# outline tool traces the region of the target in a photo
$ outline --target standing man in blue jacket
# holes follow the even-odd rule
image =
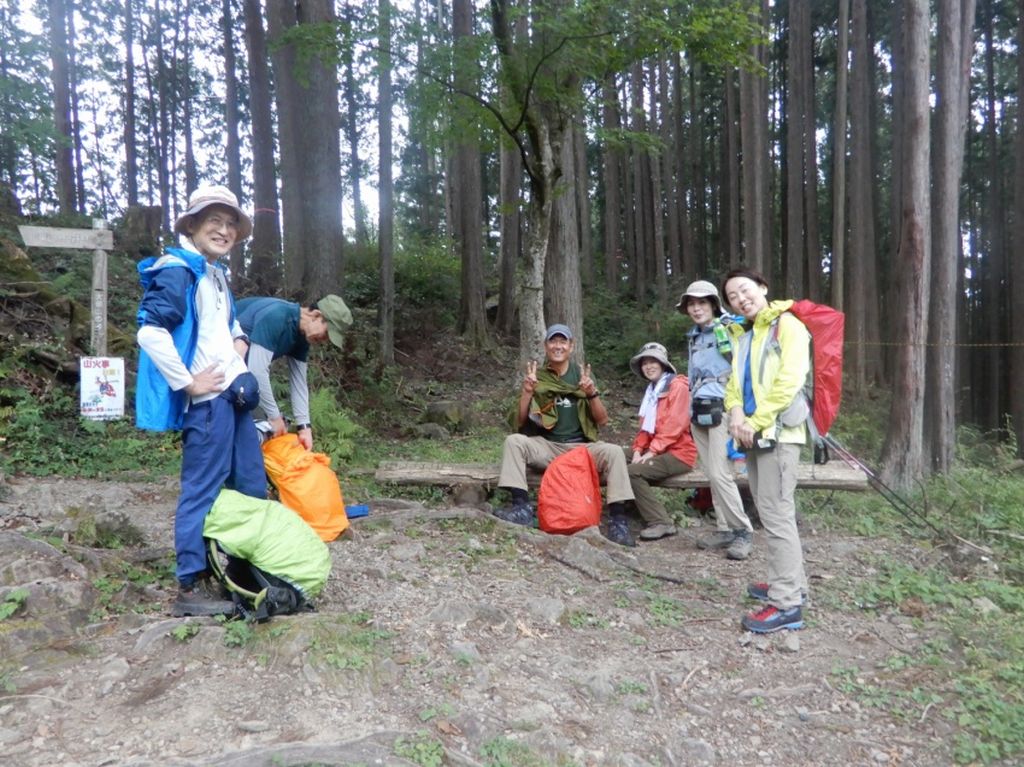
[[[352,314],[341,297],[332,294],[307,307],[281,299],[269,297],[252,297],[239,300],[237,304],[238,320],[249,339],[247,366],[256,377],[260,391],[260,407],[274,437],[287,433],[287,425],[273,393],[270,380],[270,368],[273,361],[284,357],[288,362],[291,407],[299,441],[308,450],[312,450],[313,443],[310,413],[307,362],[310,345],[329,340],[339,348],[343,348],[345,330],[352,324]]]
[[[140,352],[136,400],[137,426],[152,430],[182,430],[181,488],[175,516],[176,573],[179,584],[179,595],[171,610],[174,615],[205,615],[229,613],[233,608],[208,576],[203,530],[205,518],[223,486],[262,499],[266,494],[266,479],[258,437],[250,412],[260,397],[254,376],[246,368],[247,339],[235,317],[234,303],[221,259],[252,232],[251,219],[241,209],[233,192],[220,185],[199,187],[189,198],[187,208],[174,224],[182,247],[166,249],[161,257],[146,259],[138,265],[144,293],[137,315]]]

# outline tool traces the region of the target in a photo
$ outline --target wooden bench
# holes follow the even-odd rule
[[[478,485],[489,489],[496,488],[500,467],[496,464],[450,464],[434,462],[385,461],[379,464],[374,476],[379,482],[403,485],[442,486]],[[798,464],[797,476],[798,488],[830,490],[863,491],[869,488],[868,478],[863,472],[834,459],[824,466],[805,463]],[[686,474],[671,477],[657,485],[664,488],[685,489],[709,486],[706,475],[698,469]],[[539,484],[541,473],[531,470],[528,475],[531,486]],[[747,486],[746,473],[736,473],[736,483],[741,486]]]

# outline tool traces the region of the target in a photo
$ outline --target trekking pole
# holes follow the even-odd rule
[[[910,522],[925,525],[942,538],[949,538],[949,533],[942,531],[909,501],[884,482],[878,474],[829,434],[821,438],[850,466],[861,471],[867,476],[869,483],[890,505]]]

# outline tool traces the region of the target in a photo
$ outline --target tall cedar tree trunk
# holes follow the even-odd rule
[[[851,236],[849,258],[846,263],[846,353],[847,381],[856,392],[863,392],[867,386],[866,333],[867,303],[877,298],[868,292],[866,275],[876,257],[872,144],[871,135],[873,131],[870,101],[870,73],[872,54],[867,32],[867,0],[853,0],[852,25],[853,29],[851,75],[850,119],[850,155],[849,228],[857,236]]]
[[[832,244],[830,267],[830,302],[837,310],[844,310],[844,272],[846,257],[846,149],[847,129],[849,26],[849,10],[850,0],[838,0],[839,10],[838,19],[836,71],[836,104],[833,127]]]
[[[456,146],[452,165],[454,169],[452,191],[453,236],[461,267],[461,282],[458,330],[468,341],[472,347],[479,349],[487,340],[482,244],[482,190],[480,146],[476,128],[466,126]],[[470,0],[454,0],[452,6],[453,41],[457,57],[461,60],[459,49],[471,49],[473,33],[473,9]],[[478,73],[464,61],[455,71],[455,85],[462,93],[475,94],[478,88]]]
[[[956,361],[957,319],[962,308],[959,300],[957,277],[962,268],[959,204],[960,183],[962,175],[972,52],[975,0],[940,0],[938,11],[938,34],[936,86],[937,104],[934,121],[935,133],[933,161],[931,315],[929,326],[928,369],[925,425],[927,430],[931,469],[944,475],[951,469],[955,454],[957,369]]]
[[[592,235],[592,216],[590,200],[590,190],[586,152],[586,135],[584,129],[584,114],[581,110],[577,116],[573,141],[575,174],[576,180],[575,193],[577,212],[577,236],[580,256],[582,284],[588,288],[593,286],[595,278]]]
[[[663,148],[660,152],[649,150],[647,156],[650,179],[650,206],[651,220],[652,252],[657,300],[660,307],[667,308],[668,301],[667,280],[667,266],[665,254],[664,213],[666,207],[664,201],[660,154],[665,153]],[[652,61],[649,66],[650,100],[652,107],[651,124],[649,128],[653,140],[660,131],[659,125],[664,122],[664,112],[655,108],[660,104],[657,90],[658,74],[656,63]]]
[[[390,52],[392,43],[391,28],[391,9],[390,0],[378,0],[379,30],[378,77],[379,195],[379,232],[380,272],[378,314],[377,320],[380,343],[380,357],[382,365],[394,365],[394,332],[395,280],[393,250],[394,205],[393,201],[392,154],[392,67]]]
[[[769,194],[768,166],[767,83],[764,76],[745,70],[740,73],[740,111],[741,143],[743,160],[742,169],[743,262],[748,266],[764,273],[770,266],[770,244],[768,234],[770,223],[771,200]],[[758,62],[766,63],[765,44],[756,44],[752,52]],[[767,0],[762,0],[761,17],[766,18]]]
[[[517,267],[523,255],[523,181],[524,174],[523,159],[518,146],[509,135],[500,139],[500,225],[501,229],[499,285],[500,300],[496,322],[498,331],[504,335],[511,335],[518,315],[517,286]],[[528,20],[524,14],[516,19],[512,33],[516,41],[525,39],[528,29]],[[507,85],[502,84],[503,101],[508,97]]]
[[[896,300],[893,309],[895,336],[903,341],[896,349],[893,392],[888,423],[889,428],[882,455],[884,480],[897,490],[906,490],[924,476],[923,428],[927,330],[929,320],[930,236],[929,173],[929,63],[928,0],[904,0],[904,45],[903,70],[893,72],[903,80],[902,110],[894,114],[894,124],[904,131],[898,257],[896,269]]]
[[[181,19],[181,27],[183,31],[183,52],[181,58],[181,65],[183,81],[180,89],[183,102],[183,109],[184,119],[183,128],[185,148],[185,164],[186,194],[190,194],[199,184],[198,172],[196,162],[192,125],[193,121],[193,101],[192,68],[191,63],[192,59],[190,14],[191,2],[185,2]]]
[[[721,137],[723,172],[721,182],[720,200],[722,221],[721,226],[721,258],[719,262],[723,267],[734,268],[739,266],[741,261],[740,250],[740,151],[738,137],[738,118],[736,76],[736,69],[725,65],[723,83],[724,90],[723,103],[724,110]],[[729,269],[722,269],[723,273]]]
[[[502,140],[500,147],[500,189],[499,194],[500,208],[500,254],[499,277],[499,301],[496,325],[498,332],[503,335],[511,335],[516,315],[515,288],[516,266],[521,254],[522,216],[521,184],[522,180],[522,160],[518,150],[509,140]]]
[[[51,71],[53,90],[54,123],[56,138],[55,143],[56,151],[55,160],[58,204],[61,214],[68,215],[75,213],[77,200],[73,162],[73,147],[70,86],[69,82],[66,20],[67,14],[64,0],[48,0]]]
[[[1009,389],[1011,415],[1019,455],[1024,456],[1024,386],[1019,385],[1024,378],[1024,302],[1018,299],[1024,292],[1024,129],[1024,56],[1017,55],[1017,129],[1014,141],[1015,153],[1015,200],[1013,246],[1010,251],[1010,278],[1009,295],[1018,298],[1009,302],[1011,338],[1009,374],[1011,382],[1018,382]],[[1024,40],[1024,0],[1018,3],[1018,25],[1017,42]]]
[[[645,306],[650,285],[650,273],[652,242],[649,223],[650,209],[645,203],[646,194],[649,186],[649,177],[646,171],[646,153],[635,143],[630,150],[633,197],[627,201],[633,212],[635,252],[634,262],[634,297],[638,305]],[[644,103],[644,80],[641,64],[637,62],[631,66],[631,95],[633,120],[630,128],[639,135],[646,130]]]
[[[620,175],[622,152],[617,142],[604,138],[602,167],[604,192],[603,229],[603,248],[605,256],[605,287],[613,296],[620,291],[621,271],[624,257],[621,206],[621,186]],[[620,111],[615,73],[609,73],[602,83],[602,121],[607,135],[616,134],[621,128]]]
[[[664,185],[666,246],[672,279],[676,284],[682,280],[682,260],[679,223],[679,180],[677,170],[678,155],[674,150],[673,128],[677,123],[677,112],[678,103],[674,98],[675,92],[670,71],[671,60],[664,55],[658,58],[658,85],[661,119],[659,129],[659,137],[661,144],[661,173]]]
[[[805,218],[803,188],[805,181],[803,162],[804,126],[803,79],[809,76],[810,56],[810,11],[807,0],[792,0],[787,5],[789,17],[789,33],[787,39],[785,113],[786,136],[784,162],[785,170],[785,242],[783,268],[784,280],[783,295],[798,297],[803,295],[804,279]]]
[[[172,142],[169,121],[169,113],[172,109],[168,89],[168,78],[164,55],[163,35],[164,29],[164,14],[159,0],[155,0],[152,17],[154,30],[153,35],[157,41],[156,48],[156,85],[157,99],[151,101],[159,111],[156,125],[151,121],[151,131],[154,137],[156,155],[157,181],[160,204],[163,214],[163,226],[166,231],[170,231],[171,208],[170,175],[169,169],[170,157],[169,146]],[[149,93],[153,94],[153,88],[149,87]]]
[[[701,83],[702,75],[700,62],[691,57],[689,72],[690,93],[689,98],[691,119],[689,140],[686,149],[690,183],[694,193],[692,228],[696,233],[694,244],[694,256],[690,265],[692,269],[689,274],[702,274],[708,269],[707,254],[706,186],[702,160],[704,147],[703,114]]]
[[[303,300],[315,300],[327,293],[340,291],[342,287],[343,238],[341,216],[342,193],[340,161],[337,72],[316,56],[304,57],[299,65],[295,42],[270,46],[278,100],[285,263],[285,288],[289,296]],[[300,25],[333,24],[335,20],[331,0],[283,1],[267,4],[267,17],[271,41],[283,43],[283,33]]]
[[[988,163],[989,197],[986,206],[986,215],[982,220],[986,224],[989,257],[982,269],[981,287],[985,320],[982,335],[983,343],[998,344],[1007,337],[1004,328],[1006,300],[1003,290],[1006,274],[1006,214],[1002,163],[997,114],[1003,114],[1002,104],[997,108],[995,77],[993,27],[993,0],[983,0],[985,49],[985,107],[984,136]],[[976,367],[985,371],[982,385],[974,392],[979,401],[978,413],[982,416],[981,424],[990,429],[1001,429],[1004,410],[1001,395],[1008,381],[1004,375],[1003,354],[1001,346],[993,346],[977,350],[983,355]]]
[[[125,53],[125,88],[123,104],[123,138],[125,157],[125,188],[128,208],[139,205],[136,129],[135,65],[134,58],[135,26],[133,8],[134,0],[124,0],[124,31],[123,42]]]
[[[803,193],[805,259],[805,295],[816,301],[822,300],[821,276],[822,266],[820,226],[819,222],[817,146],[813,50],[813,34],[810,27],[811,13],[808,7],[805,36],[807,43],[803,56],[806,74],[801,80],[801,91],[803,124],[802,163],[804,174]]]
[[[572,329],[575,337],[575,353],[578,360],[584,360],[584,350],[580,337],[583,331],[582,292],[578,230],[579,218],[574,187],[580,182],[575,176],[574,146],[575,126],[570,122],[564,128],[563,141],[560,147],[560,165],[565,171],[557,187],[552,211],[548,257],[545,263],[544,302],[546,323],[564,323]]]
[[[522,364],[535,357],[542,347],[545,319],[544,315],[545,265],[548,255],[556,184],[563,174],[562,146],[571,124],[560,111],[559,104],[551,100],[538,99],[536,93],[531,93],[520,75],[510,20],[510,3],[506,0],[491,0],[492,28],[499,56],[501,77],[509,89],[510,98],[523,112],[525,140],[519,132],[512,134],[517,140],[529,179],[530,195],[527,210],[528,222],[520,298],[520,360]],[[578,88],[578,76],[572,72],[554,72],[562,88]],[[573,330],[579,334],[576,346],[579,352],[583,344],[582,326]]]
[[[673,102],[673,113],[672,128],[674,149],[673,154],[677,170],[677,197],[680,257],[679,278],[685,283],[696,271],[696,262],[692,231],[690,225],[691,218],[688,208],[688,193],[690,172],[687,161],[686,132],[683,87],[684,76],[680,54],[675,52],[672,56]]]
[[[271,106],[271,92],[267,48],[259,0],[244,0],[244,15],[249,77],[249,108],[252,129],[251,144],[253,175],[253,234],[250,247],[251,257],[247,280],[257,294],[275,293],[280,290],[282,279],[280,264],[281,236],[274,154],[274,139]]]
[[[242,189],[239,126],[238,88],[233,23],[230,0],[222,0],[222,48],[224,60],[225,95],[224,105],[225,121],[225,148],[228,187],[233,191],[240,202],[245,201]],[[237,244],[232,249],[229,261],[233,286],[236,290],[241,286],[244,275],[244,245]]]
[[[359,109],[354,57],[354,44],[344,45],[342,56],[342,65],[344,69],[344,81],[343,96],[345,103],[344,131],[349,145],[349,183],[352,193],[355,236],[357,245],[364,247],[368,246],[369,238],[367,228],[366,212],[361,193],[361,186],[363,173],[359,138]],[[348,2],[344,4],[344,17],[351,28],[355,25],[355,11],[352,3]]]
[[[76,53],[77,47],[76,30],[74,20],[74,0],[70,0],[66,5],[66,23],[68,47],[68,79],[71,102],[71,124],[76,185],[76,210],[83,215],[86,211],[86,192],[84,176],[82,124],[79,113],[80,91]]]

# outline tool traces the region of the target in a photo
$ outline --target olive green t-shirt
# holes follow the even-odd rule
[[[555,400],[557,419],[555,426],[543,434],[547,439],[557,442],[584,442],[585,438],[580,421],[578,409],[578,397],[571,395],[556,395]],[[571,362],[564,376],[560,376],[560,380],[573,387],[577,386],[581,376],[579,366]]]

